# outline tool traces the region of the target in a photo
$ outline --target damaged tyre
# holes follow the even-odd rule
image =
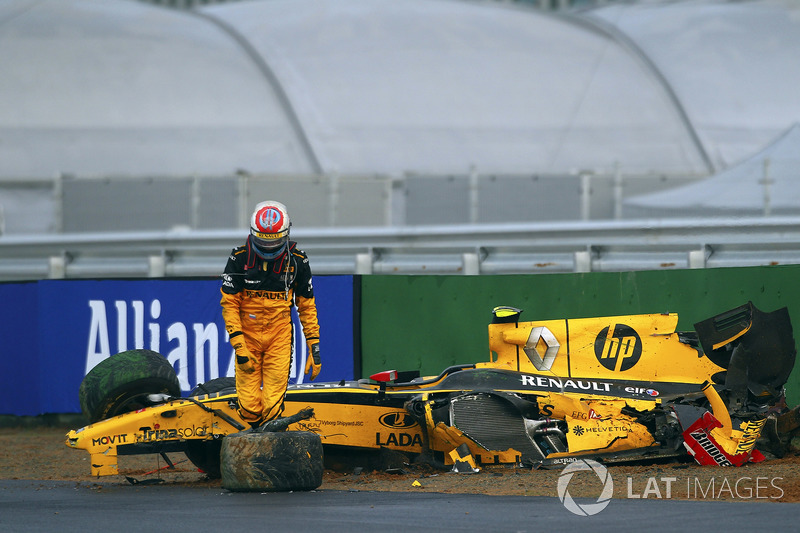
[[[235,377],[219,377],[198,385],[190,392],[190,396],[195,396],[206,395],[214,393],[220,393],[227,394],[235,392]]]
[[[196,467],[210,478],[217,479],[221,477],[220,453],[223,437],[211,440],[200,440],[194,439],[186,441],[186,448],[184,452],[187,457]],[[208,395],[214,393],[222,393],[226,394],[235,392],[235,377],[220,377],[198,385],[190,392],[190,396]]]
[[[179,397],[181,393],[178,377],[174,369],[167,359],[157,352],[143,349],[134,349],[117,354],[104,360],[91,369],[84,378],[79,389],[79,399],[82,412],[91,423],[161,403],[148,397],[152,394]]]
[[[323,453],[320,437],[314,433],[305,431],[268,432],[260,433],[249,431],[226,436],[223,440],[221,449],[222,487],[232,491],[274,491],[313,490],[321,485],[323,470]]]

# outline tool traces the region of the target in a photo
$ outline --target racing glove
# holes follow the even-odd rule
[[[245,343],[243,334],[240,332],[236,332],[231,335],[230,341],[235,351],[237,368],[248,374],[253,373],[255,369],[253,357]]]
[[[315,343],[309,346],[309,355],[306,362],[305,375],[311,372],[310,379],[313,381],[318,375],[321,370],[321,364],[319,343]]]

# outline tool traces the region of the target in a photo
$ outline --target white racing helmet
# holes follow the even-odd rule
[[[289,231],[291,224],[287,209],[282,203],[275,201],[267,201],[257,204],[251,217],[250,226],[251,240],[258,254],[265,259],[273,259],[282,253],[289,239]]]

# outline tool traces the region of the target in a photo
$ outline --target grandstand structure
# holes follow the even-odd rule
[[[250,0],[198,3],[189,10],[132,0],[10,0],[0,4],[0,254],[0,278],[47,277],[209,275],[219,269],[210,258],[239,242],[253,204],[270,197],[286,203],[309,254],[320,253],[323,272],[401,272],[505,273],[555,270],[578,271],[794,262],[794,217],[800,216],[800,202],[796,202],[800,109],[800,5],[789,0],[705,0],[559,4],[560,10],[542,10],[536,3],[457,0]],[[613,236],[623,226],[631,249],[647,255],[610,260],[609,252],[621,249]],[[648,228],[675,233],[666,247]],[[132,258],[113,244],[140,251]],[[719,189],[729,201],[713,201]],[[453,235],[474,235],[471,244]],[[108,261],[137,266],[119,269]],[[435,259],[437,245],[447,252]]]

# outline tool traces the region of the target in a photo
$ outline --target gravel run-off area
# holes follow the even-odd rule
[[[607,468],[613,482],[614,498],[664,498],[690,500],[741,500],[783,502],[800,502],[800,451],[790,448],[781,459],[768,454],[766,462],[750,463],[738,468],[697,466],[692,459],[644,464],[611,465]],[[101,486],[108,484],[196,484],[200,486],[222,486],[219,479],[209,479],[180,453],[171,453],[167,456],[174,465],[171,469],[160,455],[153,454],[119,457],[119,475],[99,477],[90,476],[89,455],[85,451],[70,449],[65,444],[65,435],[72,428],[55,426],[37,427],[0,427],[0,471],[2,479],[51,480],[67,480]],[[478,473],[458,473],[433,469],[426,465],[407,464],[389,471],[370,471],[357,467],[341,471],[325,470],[322,484],[318,490],[472,493],[492,495],[542,496],[558,497],[557,486],[561,469],[533,469],[519,466],[483,465]],[[602,482],[592,471],[575,472],[568,485],[570,496],[597,498],[602,490]]]

